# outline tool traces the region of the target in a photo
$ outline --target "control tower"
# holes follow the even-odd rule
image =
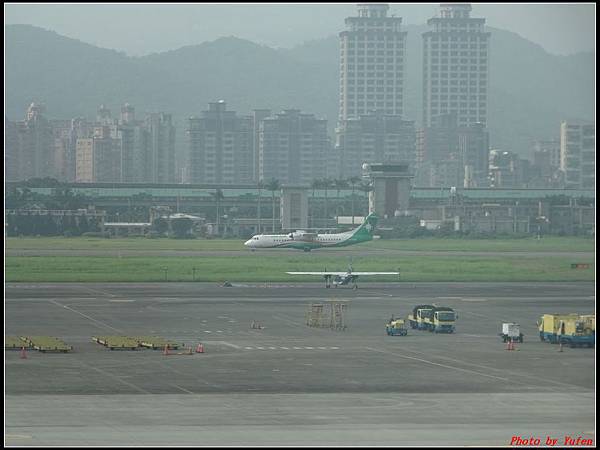
[[[373,189],[369,194],[369,213],[374,213],[383,218],[391,218],[403,214],[409,207],[409,201],[411,186],[411,180],[414,176],[409,169],[409,164],[405,163],[388,163],[374,164],[365,163],[363,166],[363,178],[369,179]]]

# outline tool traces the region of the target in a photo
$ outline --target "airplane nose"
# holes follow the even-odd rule
[[[250,246],[250,244],[251,240],[249,240],[245,242],[244,245],[246,246]]]

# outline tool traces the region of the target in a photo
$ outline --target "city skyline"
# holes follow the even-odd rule
[[[73,118],[49,121],[43,116],[44,104],[31,103],[26,121],[17,121],[17,139],[12,139],[8,167],[19,165],[19,178],[49,174],[70,181],[75,167],[75,181],[166,182],[175,181],[174,173],[183,175],[178,181],[207,182],[228,184],[273,179],[306,185],[325,176],[333,178],[359,174],[363,163],[405,163],[416,173],[426,170],[419,178],[431,186],[448,184],[475,187],[488,187],[488,155],[491,149],[501,156],[512,152],[513,148],[504,148],[489,140],[488,119],[488,86],[490,38],[494,33],[485,30],[486,17],[473,16],[471,4],[438,4],[421,36],[423,122],[419,125],[409,118],[415,114],[414,102],[405,109],[405,72],[420,65],[414,54],[407,58],[407,32],[403,30],[403,18],[396,15],[387,3],[355,4],[355,10],[344,19],[345,27],[339,26],[339,113],[334,146],[326,127],[335,121],[319,117],[315,103],[296,103],[298,99],[281,108],[264,109],[262,96],[248,104],[255,117],[248,114],[248,109],[225,111],[232,86],[214,95],[200,118],[190,116],[185,143],[180,141],[176,157],[176,133],[171,114],[186,114],[174,104],[148,116],[144,123],[135,120],[135,104],[123,98],[120,121],[113,121],[104,103],[99,106],[97,122],[81,135]],[[214,64],[218,65],[238,42],[233,40],[215,54]],[[273,79],[294,88],[299,85],[288,74]],[[192,55],[184,52],[174,68],[188,64]],[[226,67],[236,82],[241,73],[235,65]],[[141,66],[138,77],[147,78],[148,67]],[[498,164],[501,170],[515,171],[510,164]],[[447,115],[454,117],[444,124],[436,119]],[[453,143],[445,146],[436,145],[436,139]],[[251,70],[262,63],[251,60]],[[544,134],[540,139],[553,139],[554,135]],[[14,128],[8,121],[5,126],[11,133]],[[91,49],[84,47],[80,58]]]

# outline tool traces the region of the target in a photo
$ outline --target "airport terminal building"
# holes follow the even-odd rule
[[[391,188],[389,183],[374,180],[369,192],[350,188],[326,190],[295,186],[272,192],[249,185],[226,186],[182,184],[84,183],[63,185],[74,193],[83,195],[91,207],[106,212],[103,216],[107,222],[115,222],[117,212],[122,215],[132,208],[168,207],[171,212],[186,213],[206,217],[207,223],[214,222],[216,208],[215,193],[218,188],[223,196],[219,199],[220,220],[234,236],[244,237],[258,231],[257,209],[260,202],[261,231],[268,232],[284,230],[298,225],[321,229],[337,227],[343,216],[364,216],[373,211],[381,217],[381,224],[393,226],[393,222],[408,216],[416,217],[422,226],[433,230],[445,224],[456,231],[497,233],[501,234],[546,233],[566,235],[595,234],[595,191],[586,189],[503,189],[446,187],[440,188],[427,188],[411,187],[408,174],[399,174],[402,179],[400,187]],[[55,188],[43,187],[31,187],[15,182],[6,185],[7,192],[27,188],[31,193],[52,196]],[[18,213],[7,208],[5,215]],[[273,222],[273,209],[277,218]],[[390,206],[390,197],[395,205]]]

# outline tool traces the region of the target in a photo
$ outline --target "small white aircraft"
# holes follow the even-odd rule
[[[320,272],[286,272],[287,274],[296,275],[314,275],[323,276],[326,284],[326,288],[330,288],[332,285],[336,288],[340,285],[345,285],[351,282],[353,283],[353,289],[358,289],[357,280],[359,276],[388,275],[399,275],[399,272],[354,272],[351,265],[346,272],[326,272],[328,271]]]

